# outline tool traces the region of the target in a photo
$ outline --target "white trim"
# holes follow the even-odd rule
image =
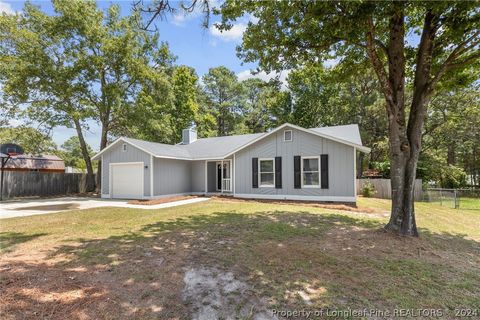
[[[144,170],[144,162],[119,162],[115,163],[109,163],[109,194],[111,199],[113,197],[112,184],[112,166],[125,165],[137,165],[141,164],[142,165],[142,169]],[[149,197],[145,197],[144,192],[145,194],[144,185],[144,175],[145,175],[144,171],[142,171],[141,179],[142,181],[141,185],[142,189],[141,199],[144,199]]]
[[[259,188],[275,188],[275,158],[258,158],[258,176]],[[261,161],[272,161],[273,167],[273,171],[271,172],[273,175],[273,184],[271,185],[262,185],[261,182]],[[271,173],[269,172],[264,172],[267,173]]]
[[[237,194],[234,196],[238,198],[257,199],[261,199],[284,200],[296,200],[311,201],[334,202],[352,202],[352,203],[356,202],[356,197],[340,196],[314,196],[292,195],[282,195],[274,194],[270,195],[266,194]]]
[[[224,161],[222,161],[224,160],[220,161],[220,169],[221,185],[221,193],[225,192],[224,191],[223,187],[224,173]]]
[[[205,175],[204,180],[205,178],[204,185],[204,192],[207,193],[208,191],[208,162],[206,159],[204,163],[205,169]]]
[[[356,175],[357,171],[356,164],[356,149],[354,146],[353,154],[354,158],[353,165],[353,181],[354,193],[355,199],[357,196],[357,180]]]
[[[154,162],[153,157],[154,156],[150,155],[150,196],[153,197],[154,195]]]
[[[284,130],[283,133],[283,141],[286,142],[292,142],[293,140],[293,130],[289,129],[290,130]],[[285,136],[286,132],[290,132],[290,140],[286,140]]]
[[[103,154],[101,157],[100,170],[101,168],[100,185],[101,188],[100,189],[101,195],[102,193],[104,184],[102,183],[104,183],[103,178],[105,172],[104,171],[104,163]],[[109,192],[111,191],[109,188]],[[109,174],[110,176],[110,171]]]
[[[233,165],[231,167],[232,172],[231,174],[232,180],[233,186],[232,184],[233,195],[235,195],[235,182],[236,184],[235,174],[236,158],[234,153],[233,158]]]
[[[321,187],[321,173],[320,175],[321,167],[320,156],[301,156],[301,188],[313,188],[317,189]],[[303,167],[303,160],[305,159],[317,159],[318,163],[318,167],[319,183],[318,185],[304,185],[304,181],[303,176],[304,172]],[[316,172],[314,171],[307,171],[310,172]]]

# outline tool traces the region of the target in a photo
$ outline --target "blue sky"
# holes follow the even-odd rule
[[[241,42],[241,38],[246,25],[246,21],[237,23],[229,32],[221,33],[211,24],[210,29],[201,28],[202,17],[200,13],[194,13],[187,15],[180,13],[169,17],[162,21],[158,20],[157,24],[160,34],[160,40],[168,42],[172,53],[177,56],[177,64],[183,64],[193,67],[200,77],[207,72],[209,68],[223,65],[234,71],[241,80],[251,77],[250,70],[255,68],[256,64],[242,64],[241,60],[237,58],[235,48]],[[100,129],[93,121],[85,137],[94,150],[98,150],[100,139]],[[76,134],[74,130],[63,127],[53,129],[52,135],[55,142],[60,145],[71,136]],[[22,10],[25,1],[16,1],[0,0],[0,12],[11,13]],[[122,14],[128,14],[132,7],[133,0],[126,0],[122,1],[96,1],[101,8],[106,8],[113,3],[121,5]],[[50,1],[30,1],[34,4],[40,6],[43,11],[49,14],[53,13]],[[261,74],[257,76],[265,79],[269,76]],[[214,17],[210,20],[213,24],[218,18]],[[12,125],[18,124],[17,120],[13,121]]]

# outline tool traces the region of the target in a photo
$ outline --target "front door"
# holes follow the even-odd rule
[[[217,191],[224,191],[231,192],[231,177],[230,166],[231,164],[229,160],[225,160],[225,161],[216,163],[216,171],[217,184],[216,182]]]

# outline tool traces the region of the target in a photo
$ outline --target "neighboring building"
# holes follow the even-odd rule
[[[3,155],[4,160],[8,158],[3,169],[4,171],[26,171],[49,172],[65,172],[65,168],[64,161],[60,158],[54,155],[35,156],[28,154],[24,154],[22,149],[19,145],[7,143],[7,144],[0,144],[0,151]]]
[[[27,154],[23,154],[21,155],[15,155],[10,157],[6,164],[4,168],[5,171],[26,171],[49,172],[65,172],[65,168],[64,161],[60,158],[53,155],[35,156]]]
[[[182,143],[177,145],[163,144],[121,137],[91,159],[102,161],[102,198],[131,198],[146,199],[185,194],[212,194],[221,193],[243,198],[300,200],[344,202],[356,202],[355,173],[356,151],[369,153],[370,149],[362,145],[357,125],[350,125],[307,129],[287,123],[266,133],[239,135],[198,139],[194,129],[184,129]]]

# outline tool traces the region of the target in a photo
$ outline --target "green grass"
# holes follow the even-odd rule
[[[454,209],[433,203],[421,202],[416,202],[415,206],[417,226],[421,229],[428,233],[440,233],[453,234],[480,241],[480,210]],[[390,201],[385,199],[367,198],[359,198],[357,204],[362,207],[368,207],[388,212],[390,209]]]
[[[80,311],[98,318],[118,318],[128,314],[133,318],[189,318],[189,308],[181,301],[183,286],[183,269],[190,266],[207,266],[229,271],[253,286],[248,295],[260,298],[271,308],[313,310],[324,307],[340,309],[353,308],[439,308],[451,310],[457,307],[478,307],[480,303],[480,212],[475,210],[456,210],[429,203],[416,203],[416,215],[421,237],[417,239],[399,237],[380,231],[388,217],[380,213],[389,211],[389,200],[359,198],[358,206],[373,209],[375,213],[366,214],[297,205],[285,205],[265,203],[213,201],[159,210],[144,210],[120,208],[103,208],[0,220],[1,262],[9,267],[2,275],[0,286],[6,300],[0,300],[7,311],[20,317],[32,310],[40,309],[70,316]],[[97,302],[94,294],[86,294],[73,303],[59,298],[50,304],[45,296],[61,289],[65,294],[79,288],[93,288],[103,293]],[[308,304],[301,297],[302,292],[311,296]],[[26,292],[35,292],[35,298],[25,296]],[[116,304],[104,304],[107,298]],[[154,306],[160,310],[156,313],[151,311]]]
[[[480,213],[480,198],[474,198],[460,197],[460,201],[459,203],[460,209],[469,210],[478,210]]]

